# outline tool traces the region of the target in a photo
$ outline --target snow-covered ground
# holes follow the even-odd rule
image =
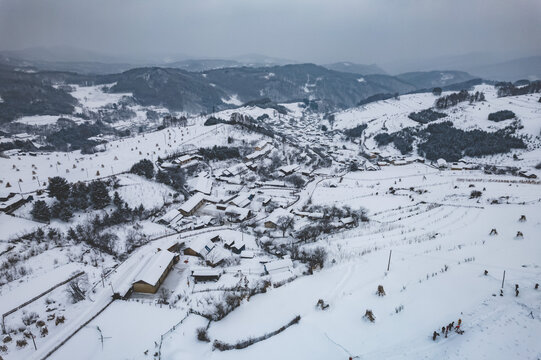
[[[153,213],[146,218],[106,228],[117,236],[113,254],[100,251],[83,242],[55,240],[54,229],[64,232],[116,210],[114,205],[77,212],[69,223],[54,218],[49,225],[30,220],[31,202],[10,215],[0,214],[0,267],[4,281],[0,287],[0,308],[4,314],[82,270],[87,291],[82,301],[72,303],[68,285],[62,285],[3,319],[12,341],[5,340],[7,351],[0,350],[2,359],[41,359],[53,350],[50,359],[256,359],[348,359],[534,359],[541,358],[541,289],[534,288],[541,280],[541,182],[517,176],[488,174],[481,170],[453,170],[419,162],[397,165],[372,166],[376,171],[349,171],[349,160],[369,165],[369,160],[359,157],[360,150],[378,150],[383,158],[400,155],[392,144],[379,149],[372,138],[375,134],[420,125],[407,118],[409,113],[431,107],[436,98],[425,92],[377,102],[335,114],[334,131],[367,123],[362,145],[347,140],[340,133],[322,131],[321,124],[332,125],[319,114],[307,113],[299,103],[283,104],[290,112],[286,115],[256,107],[225,110],[213,115],[227,120],[236,112],[261,120],[278,134],[273,138],[230,125],[203,126],[207,116],[190,117],[186,127],[172,127],[106,142],[95,154],[83,155],[79,151],[28,154],[12,152],[0,159],[0,184],[6,192],[22,192],[52,204],[54,199],[34,191],[45,188],[48,177],[62,176],[70,182],[91,180],[115,175],[115,189],[130,209],[142,205]],[[468,160],[474,163],[517,166],[541,176],[535,166],[541,160],[538,94],[498,99],[492,87],[482,86],[475,89],[486,93],[487,102],[459,105],[444,111],[457,128],[495,131],[507,126],[512,120],[497,123],[486,120],[490,112],[512,109],[521,125],[517,133],[528,137],[528,149]],[[235,146],[248,154],[265,143],[269,150],[237,174],[227,177],[225,173],[248,161],[243,158],[193,162],[194,172],[186,165],[186,190],[196,192],[200,173],[213,185],[202,206],[184,217],[178,211],[186,195],[154,180],[126,173],[137,160],[150,159],[157,169],[158,158],[211,146]],[[305,243],[299,242],[297,231],[307,225],[318,225],[324,221],[298,215],[309,208],[365,209],[369,221],[360,221],[357,226],[334,228]],[[177,251],[179,257],[156,294],[131,293],[127,292],[157,249]],[[106,94],[101,87],[77,87],[73,93],[83,108],[97,110],[131,94]],[[241,350],[221,351],[212,347],[215,340],[232,344],[278,330],[299,314],[300,322],[272,337]],[[324,266],[308,271],[308,264],[292,256],[293,243],[308,252],[321,248],[326,254]],[[235,302],[226,296],[237,295],[241,304],[221,319],[207,320],[223,305]],[[463,335],[453,331],[432,341],[432,333],[461,318]],[[216,281],[195,283],[191,271],[217,271],[220,276]],[[296,188],[276,169],[289,164],[303,184]],[[234,204],[250,214],[245,222],[237,222],[227,209]],[[285,231],[271,227],[282,216],[295,218],[293,226]],[[45,323],[49,333],[41,336],[37,323],[24,324],[33,312]],[[146,240],[129,250],[126,239],[135,233]],[[197,340],[196,330],[206,327],[210,342]],[[175,244],[203,253],[200,257],[170,247]],[[38,228],[44,231],[41,238],[20,238]],[[146,120],[145,108],[136,108],[137,121]],[[36,334],[37,352],[24,331]],[[375,323],[364,319],[365,310],[373,310]],[[65,322],[56,324],[50,315],[65,316]],[[325,311],[316,306],[319,299],[330,305]],[[114,292],[128,297],[111,303]],[[331,161],[329,167],[318,165],[324,156]],[[376,295],[379,284],[384,287],[386,296]],[[28,346],[18,347],[15,342],[26,338]],[[210,264],[223,256],[223,261],[213,268]],[[243,250],[234,250],[230,244],[244,245]],[[132,119],[116,126],[130,126]],[[257,289],[257,293],[247,297],[246,292]]]

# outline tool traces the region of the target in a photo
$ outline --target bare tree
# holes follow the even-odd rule
[[[291,216],[280,216],[277,221],[277,226],[282,232],[282,236],[285,236],[285,233],[288,229],[293,228],[295,221],[293,217]]]

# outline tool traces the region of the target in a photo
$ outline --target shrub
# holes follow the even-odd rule
[[[16,341],[16,345],[18,348],[22,348],[26,346],[28,344],[26,340],[27,339],[21,339]]]
[[[206,342],[210,342],[210,338],[208,337],[208,333],[206,328],[202,327],[197,329],[196,330],[197,338],[199,341]]]
[[[147,178],[150,179],[154,176],[154,167],[153,163],[149,160],[147,159],[142,159],[131,167],[130,172]]]
[[[482,196],[482,192],[477,190],[473,190],[470,195],[470,199],[478,198]]]
[[[515,118],[516,115],[512,111],[508,110],[497,111],[499,112],[490,113],[488,116],[488,120],[498,122],[506,120]]]

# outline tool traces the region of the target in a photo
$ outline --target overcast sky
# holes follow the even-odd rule
[[[257,53],[300,61],[322,63],[344,60],[362,63],[377,63],[476,52],[513,52],[520,56],[527,54],[541,54],[541,0],[0,0],[0,50],[42,46],[71,46],[116,55],[147,55],[184,54],[197,57],[231,57],[248,53]]]

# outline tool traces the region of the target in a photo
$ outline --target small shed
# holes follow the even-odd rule
[[[290,271],[293,266],[293,263],[291,259],[280,259],[282,260],[277,260],[268,262],[264,264],[264,269],[266,274],[272,275],[272,274],[285,272]]]
[[[194,282],[196,283],[201,282],[214,281],[218,281],[221,275],[221,271],[220,270],[210,269],[202,269],[198,270],[193,270],[192,273],[192,277],[194,278]]]

